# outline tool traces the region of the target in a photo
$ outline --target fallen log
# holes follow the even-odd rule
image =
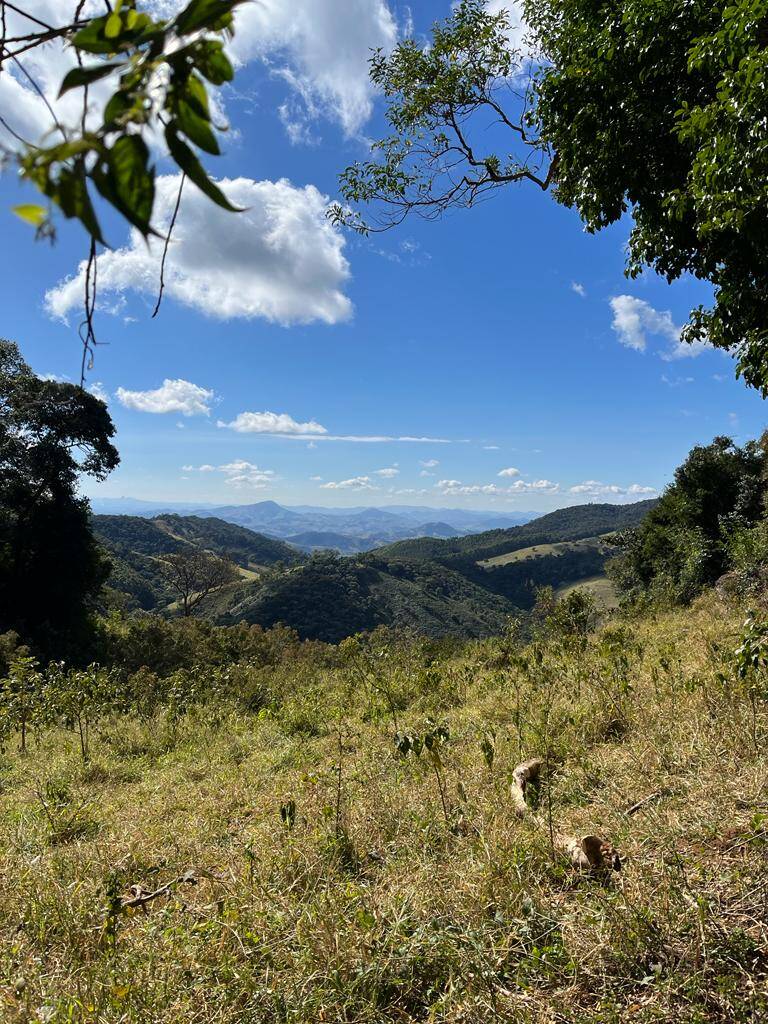
[[[555,833],[553,837],[554,849],[566,857],[574,869],[587,872],[602,872],[608,870],[621,870],[621,859],[614,847],[606,840],[599,836],[590,834],[579,838],[568,834]],[[519,817],[529,816],[540,828],[548,830],[546,823],[535,814],[531,814],[526,798],[526,791],[529,785],[538,783],[543,762],[541,758],[532,758],[517,765],[512,774],[512,784],[510,790],[515,813]]]

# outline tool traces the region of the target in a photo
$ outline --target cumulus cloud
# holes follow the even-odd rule
[[[391,49],[397,39],[397,26],[386,0],[346,0],[342,5],[336,0],[262,0],[243,6],[236,14],[236,34],[230,50],[237,61],[244,63],[254,60],[266,61],[288,84],[293,93],[287,123],[302,126],[319,113],[339,121],[347,135],[358,132],[372,112],[374,93],[368,72],[368,61],[373,48]]]
[[[668,342],[670,347],[660,353],[662,359],[669,361],[689,357],[695,357],[710,346],[703,342],[685,343],[680,340],[682,328],[675,324],[670,311],[658,311],[646,301],[629,295],[619,295],[609,299],[613,314],[612,326],[622,345],[641,353],[647,351],[649,337],[658,337]]]
[[[279,414],[268,411],[262,412],[242,412],[235,419],[228,423],[219,421],[218,426],[228,428],[240,433],[256,433],[276,435],[323,435],[327,433],[327,429],[315,421],[299,422],[289,415],[284,413]]]
[[[546,479],[530,481],[516,480],[513,484],[506,486],[501,486],[494,483],[486,484],[465,484],[457,480],[441,480],[435,485],[444,496],[461,496],[484,495],[509,498],[521,493],[527,493],[531,492],[549,494],[554,494],[560,492],[560,485]]]
[[[511,478],[520,476],[520,472],[517,468],[511,467],[507,467],[509,468],[502,469],[497,475],[504,478]]]
[[[395,466],[389,467],[374,471],[376,475],[383,478],[393,478],[400,474],[400,470]]]
[[[360,476],[340,481],[330,481],[320,485],[322,489],[337,490],[341,489],[358,490],[376,490],[378,489],[369,476]]]
[[[229,199],[244,211],[236,214],[220,209],[192,185],[185,186],[166,265],[166,293],[183,304],[216,319],[261,318],[285,325],[318,321],[334,324],[350,318],[353,306],[342,290],[350,271],[343,253],[344,239],[325,217],[328,201],[313,185],[297,188],[284,179],[276,182],[239,178],[219,182]],[[157,291],[163,240],[158,237],[147,242],[134,230],[125,248],[106,251],[98,256],[99,294],[134,291],[153,297]],[[46,294],[46,307],[52,316],[62,318],[82,304],[86,263],[82,263],[74,276],[59,283]],[[167,230],[177,198],[180,176],[172,175],[157,179],[156,219],[161,232]]]
[[[386,0],[298,0],[263,0],[240,7],[235,14],[236,33],[228,49],[237,66],[259,60],[286,83],[289,94],[281,118],[295,141],[313,141],[309,123],[321,115],[338,122],[348,135],[357,134],[372,112],[374,93],[367,69],[371,48],[391,48],[397,37],[397,26]],[[77,89],[58,100],[59,87],[65,74],[75,64],[73,51],[56,41],[43,48],[24,55],[24,67],[33,75],[45,97],[44,101],[18,69],[10,66],[0,78],[0,108],[12,114],[11,127],[22,136],[36,142],[51,125],[46,100],[64,125],[75,125],[81,117],[82,96]],[[48,25],[62,24],[62,0],[26,0],[25,10]],[[185,6],[188,0],[146,0],[146,9],[168,18]],[[100,112],[112,87],[109,79],[92,85],[89,89],[91,110]],[[29,32],[29,22],[8,7],[5,17],[8,37]],[[103,0],[86,0],[83,15],[104,12]]]
[[[145,413],[160,414],[175,412],[187,417],[195,415],[209,415],[211,403],[214,397],[214,392],[182,379],[165,379],[161,387],[147,391],[133,391],[118,387],[116,394],[119,402],[125,407]]]
[[[426,469],[431,469],[436,467],[439,465],[439,461],[435,459],[429,459],[427,460],[420,460],[419,464]]]
[[[246,460],[238,459],[228,463],[217,466],[206,464],[198,466],[186,465],[181,468],[185,472],[211,473],[216,472],[223,474],[224,478],[224,483],[237,489],[250,489],[261,490],[274,482],[275,474],[273,470],[264,469]]]
[[[571,290],[582,298],[586,297],[586,290],[584,285],[575,281],[571,283]]]
[[[647,496],[657,493],[655,488],[635,483],[627,487],[614,484],[606,484],[600,481],[588,480],[573,486],[568,490],[572,494],[594,497],[613,496]]]

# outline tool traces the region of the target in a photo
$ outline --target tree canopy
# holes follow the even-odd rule
[[[629,243],[627,273],[634,277],[649,267],[671,282],[689,273],[714,285],[713,307],[693,309],[682,340],[705,341],[732,352],[744,381],[768,396],[768,134],[765,130],[768,0],[736,0],[726,5],[707,0],[522,0],[530,34],[525,48],[512,46],[507,14],[489,14],[482,0],[463,0],[449,18],[435,27],[428,48],[406,39],[391,54],[375,53],[370,75],[386,96],[390,135],[375,142],[372,160],[348,167],[340,181],[347,207],[335,207],[335,218],[364,230],[395,224],[412,211],[431,217],[455,206],[470,206],[489,191],[520,181],[551,189],[556,200],[577,210],[588,231],[595,232],[630,213],[634,224]],[[376,209],[371,226],[360,206]]]
[[[111,441],[115,430],[105,404],[79,386],[38,378],[20,356],[16,344],[0,340],[0,633],[13,630],[47,657],[76,649],[86,627],[87,611],[108,573],[108,563],[104,560],[90,531],[88,502],[77,494],[77,483],[81,473],[102,480],[119,464],[118,454]]]
[[[709,446],[695,446],[675,473],[673,482],[638,527],[619,536],[618,541],[623,553],[609,567],[609,571],[625,593],[632,597],[644,595],[674,602],[689,601],[734,565],[734,550],[753,529],[762,529],[768,485],[768,437],[737,447],[729,437],[716,437]]]

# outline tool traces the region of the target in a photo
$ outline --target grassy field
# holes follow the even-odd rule
[[[501,566],[530,559],[563,554],[570,551],[589,550],[600,550],[609,551],[608,547],[601,537],[593,537],[575,541],[569,541],[537,545],[520,549],[478,562],[477,564],[486,567]]]
[[[521,651],[510,638],[473,644],[457,655],[430,664],[419,645],[370,658],[349,647],[339,668],[305,661],[243,671],[248,700],[169,704],[147,718],[112,713],[94,724],[89,760],[83,761],[75,734],[61,726],[29,737],[26,757],[11,736],[0,764],[0,1019],[15,1024],[358,1022],[694,1022],[759,1020],[768,1012],[768,782],[765,680],[746,688],[732,668],[743,613],[708,598],[691,609],[609,626],[584,645],[556,638]],[[577,873],[556,853],[552,840],[556,830],[601,834],[619,850],[624,870],[608,874]],[[536,813],[520,818],[510,798],[510,774],[517,763],[535,754],[545,759]],[[434,736],[434,755],[397,753],[392,732]]]
[[[603,611],[615,610],[619,604],[619,597],[615,586],[610,579],[603,575],[598,575],[567,584],[555,590],[555,597],[560,600],[575,590],[584,590],[593,596],[599,609]]]

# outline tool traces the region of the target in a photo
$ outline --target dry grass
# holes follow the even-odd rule
[[[581,540],[544,543],[516,550],[484,560],[478,561],[478,565],[485,567],[496,567],[527,560],[562,554],[587,550],[595,550],[606,552],[611,550],[609,546],[604,539],[608,534],[602,536],[586,538]]]
[[[423,757],[396,755],[387,705],[358,672],[279,669],[282,698],[252,717],[229,706],[203,705],[179,718],[160,712],[148,723],[121,717],[100,723],[90,763],[83,765],[73,735],[62,729],[43,733],[23,760],[9,748],[0,774],[0,1019],[10,1022],[152,1022],[157,1024],[436,1021],[748,1021],[767,1013],[768,926],[766,712],[760,708],[754,747],[750,706],[728,674],[728,653],[737,643],[739,617],[708,600],[695,608],[623,626],[625,633],[597,636],[584,653],[548,648],[509,656],[502,642],[485,642],[428,672],[394,653],[378,680],[395,700],[402,728],[418,731],[437,721],[450,728],[439,776]],[[578,834],[597,830],[611,839],[624,857],[624,871],[611,879],[577,875],[552,854],[547,828],[514,817],[508,777],[519,759],[543,755],[548,770],[536,817]],[[114,911],[133,884],[147,893],[192,871],[195,875],[131,914]],[[284,825],[279,809],[295,800],[295,825]],[[630,817],[625,808],[653,793],[658,795]],[[449,807],[445,818],[437,785],[442,778]]]

